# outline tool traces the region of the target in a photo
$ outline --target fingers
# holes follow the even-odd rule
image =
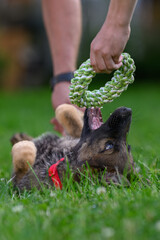
[[[112,72],[112,69],[109,68],[109,65],[107,68],[106,65],[105,59],[98,54],[97,56],[93,58],[95,60],[93,61],[91,56],[91,64],[93,68],[97,73],[101,73],[105,72],[109,74],[110,73]]]
[[[123,58],[123,56],[121,55],[119,56],[117,56],[113,57],[114,62],[117,64],[121,62],[122,62]]]
[[[55,125],[54,126],[54,130],[62,134],[62,136],[65,136],[65,132],[62,126],[57,120],[58,119],[55,118],[51,119],[50,123],[51,121],[51,124]]]
[[[119,69],[122,65],[122,62],[118,62],[116,63],[112,57],[107,57],[103,58],[103,59],[105,63],[105,66],[107,71],[106,72],[108,71],[110,73],[114,70],[115,70]]]
[[[106,55],[99,53],[94,54],[92,50],[90,56],[91,64],[93,68],[97,73],[101,73],[105,72],[109,74],[114,70],[115,70],[119,69],[122,65],[122,61],[123,57],[121,55],[117,57],[116,55],[116,57],[112,57],[112,56],[106,54]]]

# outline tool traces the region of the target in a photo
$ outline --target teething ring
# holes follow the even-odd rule
[[[106,83],[105,86],[97,90],[90,91],[89,92],[88,87],[96,73],[93,69],[90,63],[90,59],[89,59],[83,63],[82,64],[79,68],[79,69],[74,72],[74,77],[71,81],[70,91],[70,95],[69,96],[72,104],[75,104],[80,107],[101,107],[105,104],[103,103],[112,102],[115,98],[119,97],[122,92],[127,89],[128,85],[132,83],[133,83],[134,79],[135,66],[134,61],[130,56],[128,53],[123,53],[122,56],[123,56],[122,65],[119,69],[115,71],[113,76],[111,80]]]

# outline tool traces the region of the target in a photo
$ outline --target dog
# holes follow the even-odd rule
[[[134,168],[134,164],[130,147],[126,142],[126,138],[130,128],[132,113],[131,109],[124,107],[120,107],[113,112],[105,123],[103,123],[100,108],[92,108],[86,109],[84,115],[72,105],[65,104],[56,109],[56,117],[66,130],[69,135],[70,136],[62,137],[49,133],[44,134],[36,139],[23,134],[16,134],[10,139],[13,145],[12,152],[13,172],[12,177],[14,186],[21,191],[25,190],[30,190],[33,188],[41,189],[42,184],[47,187],[50,186],[55,186],[62,189],[63,181],[68,165],[73,174],[74,181],[79,181],[80,179],[79,173],[84,171],[84,166],[88,166],[99,173],[106,172],[103,175],[103,181],[109,184],[111,183],[119,184],[125,171],[127,179],[129,179],[131,173]]]

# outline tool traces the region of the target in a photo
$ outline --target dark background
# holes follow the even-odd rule
[[[52,77],[52,68],[50,52],[46,35],[43,23],[41,8],[41,1],[37,0],[1,0],[0,9],[0,88],[6,91],[16,90],[20,88],[27,88],[48,85],[51,77]],[[132,29],[131,36],[126,47],[125,51],[131,54],[136,63],[136,78],[138,82],[147,81],[160,81],[159,73],[160,67],[160,0],[139,0],[133,17],[131,28]],[[83,14],[83,31],[78,61],[78,66],[89,57],[90,43],[99,30],[106,16],[109,3],[109,0],[82,0]],[[102,80],[105,76],[101,76]]]

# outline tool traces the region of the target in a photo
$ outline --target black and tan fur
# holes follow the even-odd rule
[[[80,125],[76,126],[76,121],[72,113],[68,110],[66,115],[64,115],[64,122],[67,122],[68,126],[74,130],[72,135],[74,135],[74,131],[76,137],[63,137],[61,138],[52,134],[45,134],[37,138],[18,142],[19,143],[14,144],[17,141],[25,139],[25,135],[20,137],[19,135],[13,137],[11,140],[14,145],[12,150],[13,160],[13,184],[21,190],[25,189],[29,190],[33,187],[40,189],[39,181],[46,186],[53,186],[53,183],[51,179],[48,175],[48,171],[49,167],[63,157],[66,160],[58,165],[58,173],[62,183],[67,167],[66,159],[73,172],[75,181],[79,181],[78,173],[87,162],[90,167],[102,171],[106,170],[106,174],[102,179],[109,183],[111,181],[116,183],[119,182],[119,177],[123,175],[124,171],[127,172],[128,177],[133,167],[133,160],[130,151],[130,147],[127,146],[126,140],[126,136],[129,130],[131,119],[131,110],[125,107],[121,107],[114,111],[106,122],[97,129],[95,130],[91,129],[90,124],[90,109],[86,110],[84,116],[84,124],[80,138],[77,138],[76,128],[82,129]],[[75,128],[72,128],[72,117],[75,122]],[[32,167],[33,171],[28,167]]]

